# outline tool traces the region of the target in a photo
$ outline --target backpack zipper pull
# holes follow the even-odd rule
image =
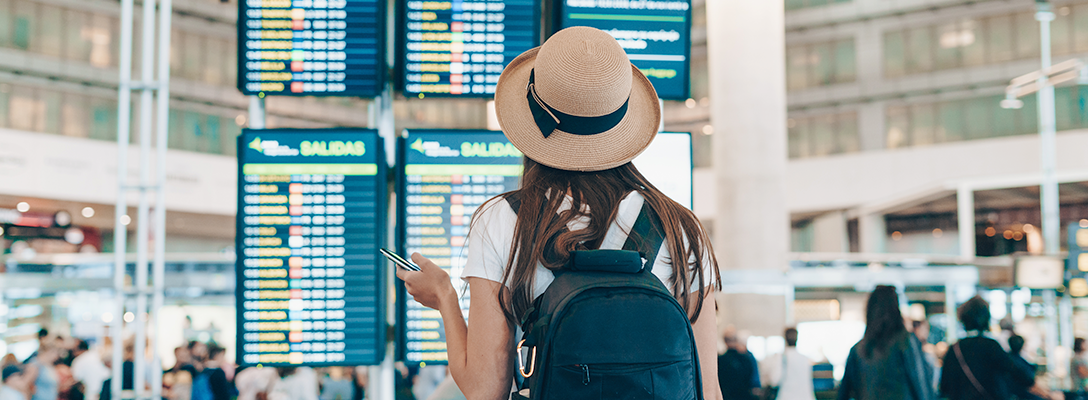
[[[590,382],[590,374],[588,365],[583,364],[581,367],[584,374],[583,381],[583,385],[589,386],[588,385]]]

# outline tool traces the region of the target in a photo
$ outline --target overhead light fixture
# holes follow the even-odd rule
[[[1007,94],[1006,98],[1000,102],[1000,106],[1004,109],[1015,109],[1017,110],[1023,108],[1024,104],[1023,101],[1019,100],[1015,96],[1011,94]]]

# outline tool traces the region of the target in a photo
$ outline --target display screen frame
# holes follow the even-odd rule
[[[315,133],[345,133],[371,136],[365,140],[373,139],[377,171],[375,175],[375,249],[383,247],[387,241],[389,188],[388,177],[389,172],[384,141],[376,129],[341,127],[335,128],[303,129],[290,128],[258,129],[244,128],[237,138],[238,153],[237,160],[237,213],[235,219],[235,282],[236,340],[235,359],[237,364],[242,367],[255,365],[293,367],[325,367],[371,365],[379,365],[385,360],[388,338],[387,310],[388,306],[388,261],[376,251],[375,290],[376,319],[375,324],[375,358],[371,360],[347,360],[335,362],[311,362],[298,364],[282,363],[246,363],[243,356],[244,330],[240,328],[244,322],[244,272],[243,241],[245,237],[243,220],[244,200],[244,151],[248,141],[256,134],[270,133],[277,135],[305,135],[309,138],[316,137]],[[351,329],[345,329],[345,335],[349,333]]]
[[[309,96],[320,97],[355,97],[372,98],[380,96],[386,89],[388,82],[387,38],[388,34],[388,8],[387,1],[383,0],[375,1],[378,7],[377,14],[377,43],[376,48],[377,60],[375,80],[376,86],[374,91],[361,90],[338,92],[303,92],[297,93],[289,91],[279,92],[250,91],[246,89],[245,68],[246,59],[244,56],[247,49],[244,45],[247,39],[245,33],[248,29],[245,22],[249,19],[246,12],[248,8],[246,0],[238,0],[238,9],[236,53],[237,65],[235,69],[236,77],[236,87],[245,96],[278,96],[301,97]]]
[[[685,17],[685,21],[686,43],[683,43],[684,49],[684,62],[685,78],[682,83],[682,92],[680,96],[663,96],[655,85],[655,90],[658,91],[658,95],[661,100],[683,101],[691,98],[691,44],[692,40],[691,36],[692,22],[692,0],[682,0],[688,2],[688,7]],[[565,0],[553,0],[552,11],[552,19],[551,34],[568,27],[577,26],[593,26],[584,24],[568,25],[564,25]],[[637,66],[638,62],[631,62]]]
[[[407,28],[408,18],[407,1],[397,1],[395,19],[396,23],[394,65],[395,86],[397,91],[409,99],[439,98],[450,99],[494,99],[494,93],[471,94],[427,93],[413,93],[406,90],[408,73],[407,68]],[[532,0],[534,4],[534,15],[532,19],[534,37],[532,46],[526,50],[540,46],[543,28],[544,4],[545,0]],[[504,69],[513,59],[504,60]]]

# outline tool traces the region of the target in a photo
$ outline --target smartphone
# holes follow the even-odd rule
[[[383,248],[379,248],[379,252],[399,267],[411,271],[421,271],[420,267],[408,260],[393,252]]]

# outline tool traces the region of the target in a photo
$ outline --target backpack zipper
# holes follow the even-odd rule
[[[583,380],[583,385],[587,386],[590,382],[590,374],[588,365],[582,363],[581,368],[582,370],[584,375]]]

